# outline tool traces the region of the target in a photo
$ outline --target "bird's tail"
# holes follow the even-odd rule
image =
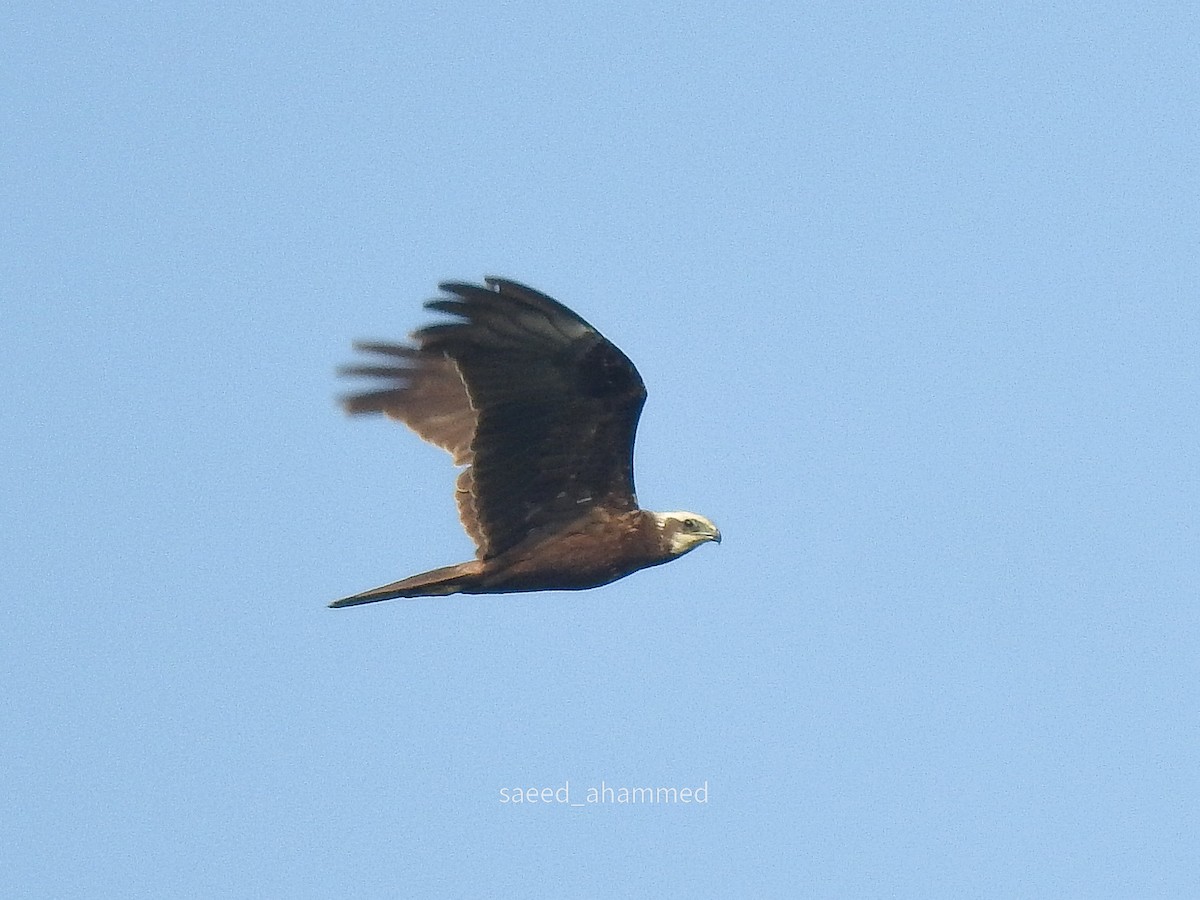
[[[329,603],[330,608],[338,608],[370,603],[397,598],[407,598],[450,595],[467,589],[478,582],[480,564],[478,560],[436,569]]]

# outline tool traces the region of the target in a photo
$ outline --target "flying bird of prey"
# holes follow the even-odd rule
[[[456,501],[463,526],[478,548],[475,560],[433,570],[333,602],[335,608],[396,598],[592,588],[683,555],[704,542],[722,540],[717,527],[706,517],[690,512],[657,513],[639,509],[634,489],[633,452],[637,423],[646,398],[644,383],[630,360],[586,321],[548,296],[513,281],[487,277],[484,286],[452,282],[439,285],[445,295],[424,305],[453,318],[415,331],[411,344],[357,343],[356,349],[382,358],[379,363],[347,366],[341,374],[378,379],[376,389],[344,397],[343,406],[351,414],[383,413],[408,425],[423,439],[447,450],[462,469],[457,480]]]

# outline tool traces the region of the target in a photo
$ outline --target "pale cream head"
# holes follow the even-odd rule
[[[721,533],[712,521],[699,514],[683,511],[661,513],[650,513],[658,525],[668,550],[672,556],[679,556],[688,552],[703,543],[711,541],[721,542]]]

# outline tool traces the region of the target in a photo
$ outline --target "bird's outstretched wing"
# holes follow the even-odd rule
[[[348,413],[357,414],[381,412],[408,425],[425,440],[450,452],[456,464],[465,465],[471,461],[470,444],[475,430],[476,416],[455,362],[441,353],[429,353],[410,346],[379,342],[355,342],[355,349],[385,357],[386,363],[346,365],[339,370],[340,374],[386,379],[387,387],[343,397],[342,403]]]
[[[439,285],[449,296],[427,302],[426,306],[456,318],[414,332],[415,347],[364,343],[360,348],[395,359],[393,365],[349,367],[347,373],[389,379],[385,389],[350,396],[343,401],[350,412],[384,412],[405,422],[427,440],[447,449],[459,463],[469,465],[459,478],[459,507],[464,525],[484,559],[503,553],[532,532],[576,520],[592,504],[623,511],[637,508],[633,475],[633,447],[637,424],[647,392],[630,359],[582,318],[544,294],[512,281],[489,277],[483,286],[452,282]]]

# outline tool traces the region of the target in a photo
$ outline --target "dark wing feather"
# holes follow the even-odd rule
[[[632,454],[637,423],[646,395],[642,380],[627,357],[583,319],[548,296],[515,282],[489,277],[486,287],[460,283],[442,283],[441,289],[452,296],[429,301],[426,306],[457,319],[421,329],[412,335],[417,347],[379,343],[356,344],[359,350],[388,357],[389,363],[342,368],[342,374],[386,379],[386,387],[345,397],[342,402],[349,413],[382,412],[405,423],[426,440],[448,450],[458,464],[468,466],[459,476],[456,494],[461,520],[482,559],[495,556],[514,546],[533,530],[563,524],[578,517],[589,506],[602,505],[615,511],[636,510]]]
[[[636,509],[632,454],[637,423],[646,395],[642,380],[627,357],[583,319],[549,297],[515,282],[489,278],[486,287],[456,283],[441,284],[442,290],[455,296],[431,301],[426,306],[456,316],[459,321],[429,326],[414,335],[424,353],[443,353],[457,364],[478,420],[471,445],[474,509],[486,538],[485,557],[498,555],[521,541],[531,530],[563,524],[578,517],[591,504],[622,511]]]

